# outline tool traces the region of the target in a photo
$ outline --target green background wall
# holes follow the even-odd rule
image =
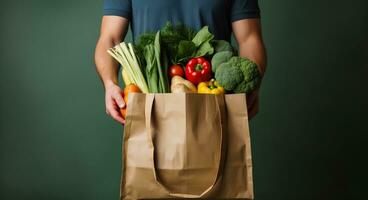
[[[102,9],[102,0],[67,0],[61,1],[39,0],[14,0],[0,2],[0,87],[1,91],[0,108],[0,200],[40,200],[44,199],[61,200],[110,200],[118,199],[120,172],[120,156],[122,127],[107,117],[104,111],[104,93],[93,64],[93,53],[98,34]],[[366,128],[368,99],[366,77],[368,73],[368,0],[345,1],[309,0],[260,0],[262,11],[264,36],[269,56],[269,65],[262,89],[261,112],[251,123],[255,186],[257,200],[282,199],[363,199],[366,188],[367,166],[363,161],[366,155],[363,148],[367,141],[363,136],[368,132]]]

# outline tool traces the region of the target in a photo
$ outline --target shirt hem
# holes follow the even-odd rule
[[[123,10],[115,9],[104,9],[103,15],[106,16],[118,16],[123,17],[129,19],[131,19],[131,16],[129,12]]]
[[[258,11],[249,11],[247,12],[242,12],[234,14],[231,17],[231,22],[233,22],[244,19],[248,19],[261,18],[260,12]]]

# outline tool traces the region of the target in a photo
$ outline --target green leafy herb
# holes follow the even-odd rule
[[[214,35],[209,32],[208,26],[205,26],[196,34],[192,41],[196,45],[197,49],[196,52],[193,57],[199,57],[208,55],[212,55],[214,53],[214,49],[211,44],[210,42],[213,40],[214,36]]]
[[[168,22],[165,26],[161,28],[160,33],[161,42],[161,46],[166,49],[167,56],[169,62],[170,60],[172,65],[173,64],[177,62],[182,58],[177,55],[179,50],[178,45],[179,45],[181,41],[190,41],[194,38],[195,34],[194,30],[184,25],[178,24],[180,25],[172,25],[172,23]],[[140,35],[137,39],[137,43],[138,49],[144,49],[144,47],[150,44],[153,44],[155,40],[156,34],[157,33],[147,33]]]
[[[192,41],[193,41],[194,44],[198,47],[202,45],[203,43],[211,41],[214,37],[214,35],[209,32],[208,26],[206,26],[202,28],[195,36]]]
[[[215,52],[216,53],[224,51],[228,51],[233,52],[234,50],[230,43],[228,41],[222,40],[214,40],[213,39],[212,44],[214,48]]]

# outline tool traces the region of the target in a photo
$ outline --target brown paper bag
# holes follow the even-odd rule
[[[199,198],[208,198],[212,199],[219,198],[253,198],[252,169],[249,133],[245,95],[238,94],[232,95],[172,94],[134,94],[129,96],[127,115],[123,145],[123,164],[121,184],[121,200],[132,199]]]

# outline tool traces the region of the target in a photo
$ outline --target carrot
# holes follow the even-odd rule
[[[126,108],[127,108],[128,96],[131,93],[142,93],[138,86],[137,86],[133,84],[130,84],[128,85],[124,88],[124,100],[126,104],[126,106],[124,108],[120,109],[121,115],[122,115],[124,119],[125,118],[127,113]]]

